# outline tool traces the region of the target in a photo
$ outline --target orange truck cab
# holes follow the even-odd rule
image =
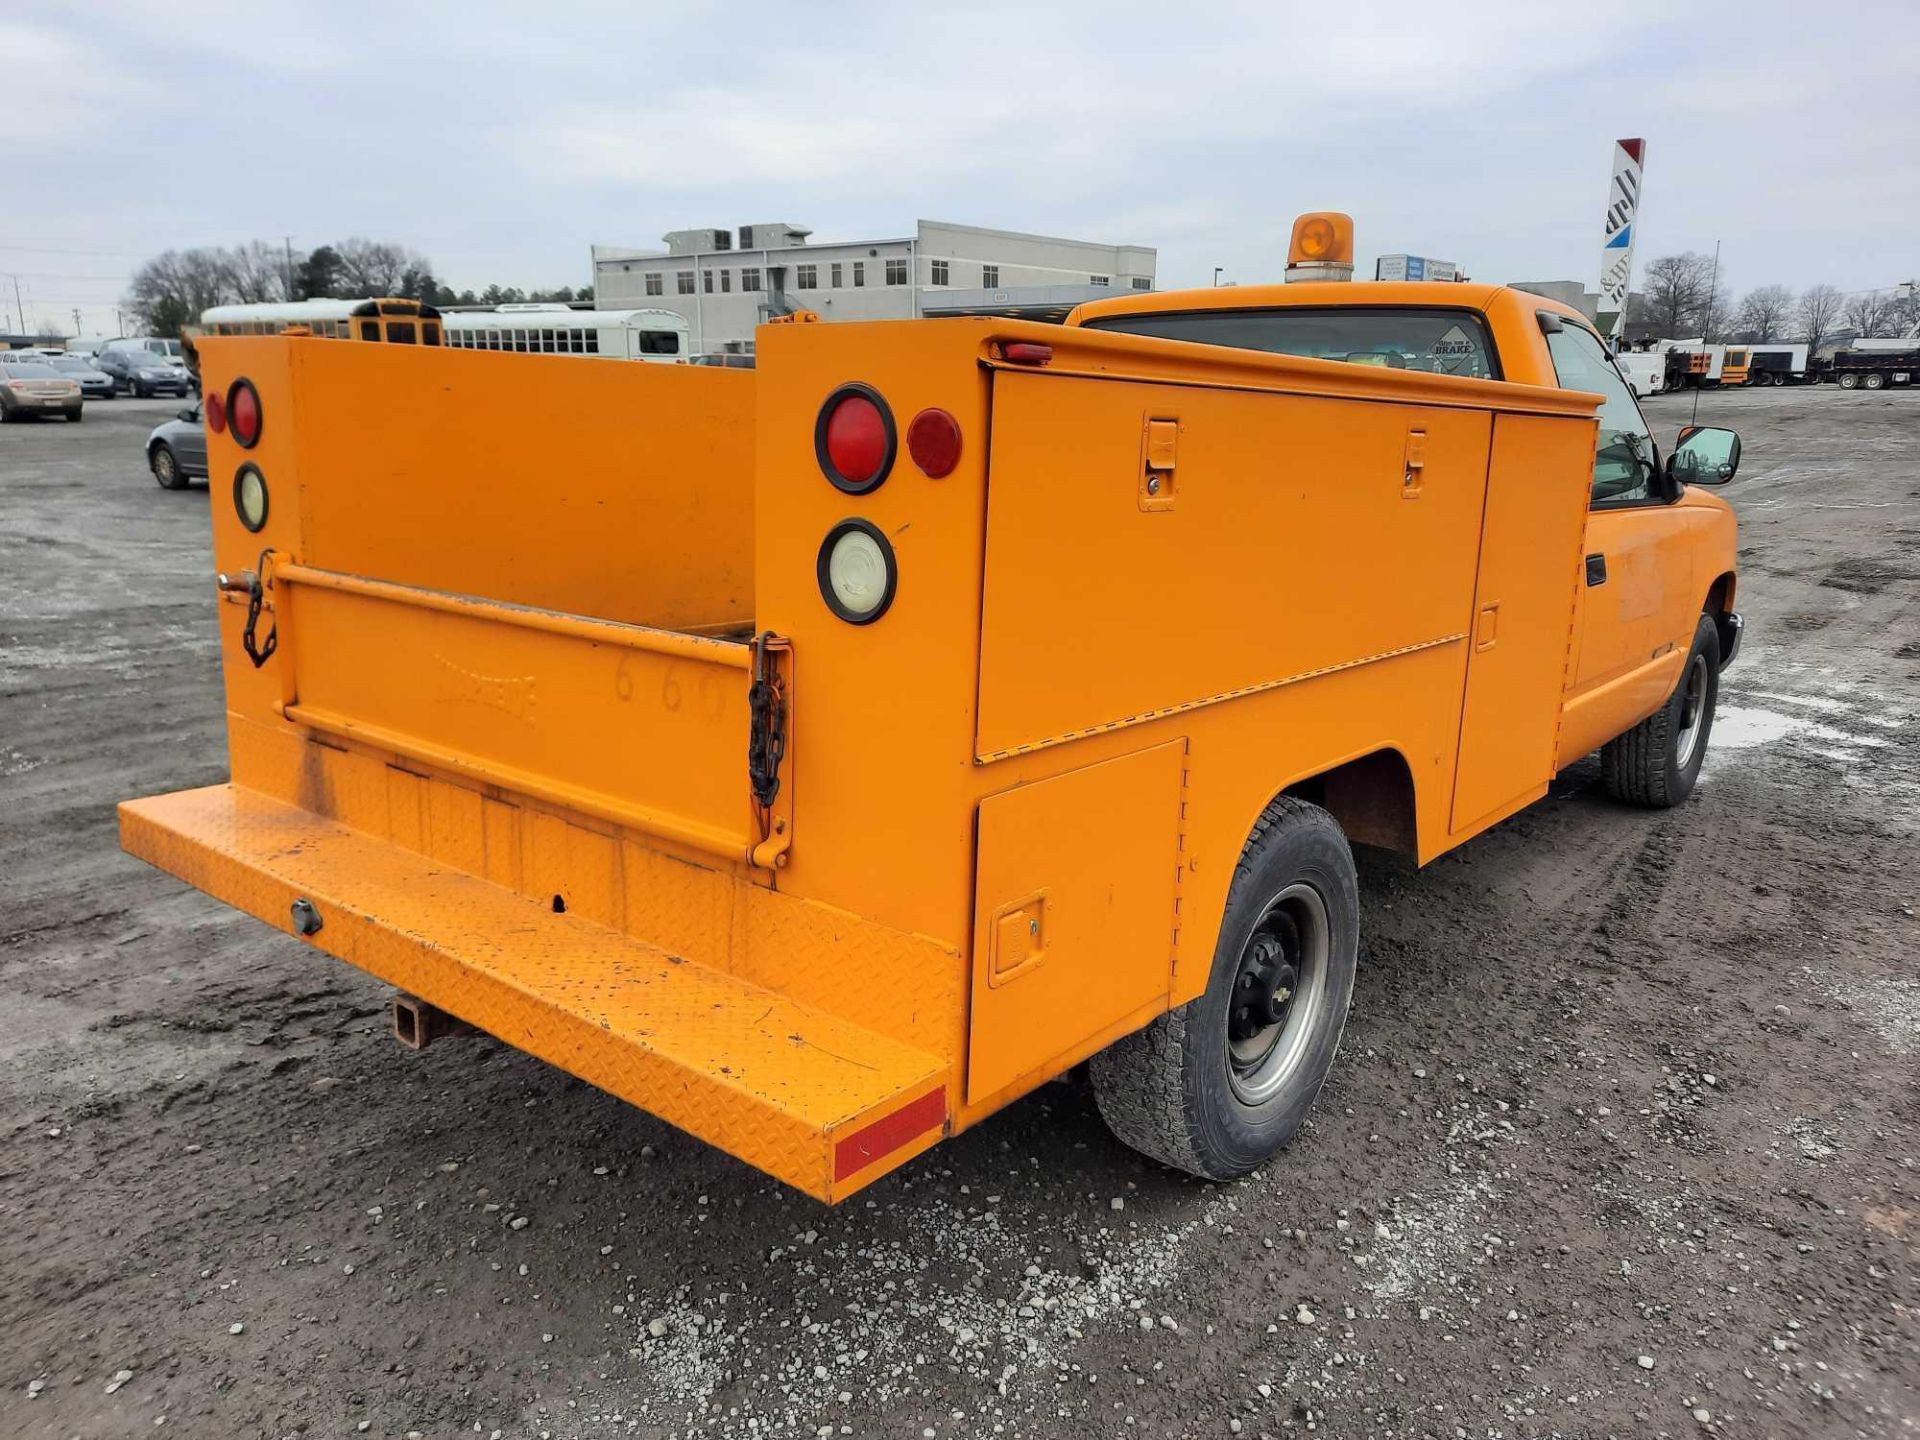
[[[1502,286],[1310,281],[1285,286],[1136,295],[1084,307],[1064,327],[989,318],[764,327],[755,369],[556,364],[544,356],[211,333],[201,341],[213,483],[213,581],[225,666],[232,781],[121,806],[126,849],[397,988],[396,1029],[418,1045],[459,1020],[567,1070],[831,1203],[1083,1061],[1114,1132],[1146,1154],[1205,1177],[1244,1174],[1292,1138],[1334,1059],[1359,949],[1353,844],[1430,860],[1541,797],[1557,771],[1600,748],[1606,788],[1633,804],[1674,805],[1690,791],[1708,743],[1719,671],[1739,647],[1733,513],[1703,488],[1733,477],[1738,438],[1699,429],[1663,456],[1599,339],[1576,312]],[[1351,260],[1351,223],[1309,230],[1289,273],[1330,273]]]

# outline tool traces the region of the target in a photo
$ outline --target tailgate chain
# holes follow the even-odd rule
[[[273,613],[271,627],[264,641],[256,643],[256,629],[262,608],[264,595],[264,581],[268,559],[274,552],[269,548],[262,552],[247,589],[247,612],[243,637],[243,648],[256,669],[261,668],[277,649],[277,607]]]
[[[754,638],[752,676],[749,694],[750,726],[748,763],[750,783],[756,801],[763,810],[771,807],[780,789],[780,769],[785,756],[787,711],[784,685],[777,664],[768,653],[776,637],[770,630]]]

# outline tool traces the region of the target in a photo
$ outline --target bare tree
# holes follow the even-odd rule
[[[393,296],[402,294],[410,272],[416,274],[431,273],[430,263],[423,257],[397,244],[370,241],[362,237],[351,237],[333,246],[336,258],[335,291],[340,295],[367,297]]]
[[[1764,343],[1774,341],[1784,334],[1794,310],[1794,295],[1784,285],[1768,285],[1751,290],[1741,301],[1735,316],[1735,327],[1749,342]]]
[[[197,318],[202,310],[226,300],[231,293],[228,253],[213,247],[168,252],[143,263],[134,273],[125,304],[145,333],[177,337],[181,326]]]
[[[1878,291],[1861,291],[1848,298],[1843,314],[1846,324],[1853,329],[1857,337],[1880,337],[1891,332],[1895,306],[1889,293]]]
[[[1802,294],[1797,305],[1796,318],[1799,334],[1807,342],[1809,355],[1816,354],[1824,342],[1833,334],[1843,309],[1845,297],[1836,287],[1829,284],[1819,284],[1811,287]]]
[[[1892,334],[1906,336],[1916,335],[1916,327],[1920,327],[1920,282],[1909,281],[1895,287],[1892,299]]]
[[[223,252],[227,261],[229,290],[235,303],[262,303],[290,299],[287,290],[288,273],[284,250],[261,240],[253,240]]]
[[[1715,310],[1713,258],[1689,251],[1683,254],[1655,259],[1647,266],[1643,282],[1646,320],[1656,335],[1667,338],[1679,338],[1696,331],[1705,331],[1710,311]]]

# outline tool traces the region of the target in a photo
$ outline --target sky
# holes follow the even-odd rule
[[[1906,3],[1473,3],[966,3],[488,3],[9,0],[0,9],[0,315],[13,322],[16,286],[28,320],[117,334],[113,306],[140,260],[169,248],[289,237],[296,251],[353,234],[400,242],[425,254],[454,287],[586,285],[591,243],[653,247],[668,229],[793,221],[825,240],[903,235],[924,218],[1157,248],[1160,287],[1279,279],[1293,216],[1317,208],[1353,214],[1362,274],[1377,254],[1407,252],[1459,262],[1477,280],[1596,279],[1613,139],[1644,136],[1648,148],[1636,262],[1721,242],[1725,284],[1881,288],[1920,274],[1920,5]]]

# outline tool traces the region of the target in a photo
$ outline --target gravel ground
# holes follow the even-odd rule
[[[1363,966],[1340,1064],[1305,1135],[1280,1163],[1242,1183],[1211,1187],[1160,1171],[1109,1140],[1080,1089],[1054,1085],[831,1211],[555,1071],[482,1038],[410,1055],[386,1036],[383,988],[121,854],[112,803],[225,776],[204,489],[163,493],[144,474],[140,440],[173,402],[90,404],[86,423],[0,430],[0,1346],[0,1436],[454,1435],[1253,1436],[1913,1436],[1920,1422],[1920,517],[1920,396],[1822,390],[1708,394],[1700,418],[1741,428],[1745,654],[1728,676],[1704,784],[1684,808],[1655,816],[1608,803],[1591,760],[1564,774],[1541,804],[1423,871],[1374,862],[1363,870]],[[1667,436],[1691,402],[1663,397],[1648,408]]]

